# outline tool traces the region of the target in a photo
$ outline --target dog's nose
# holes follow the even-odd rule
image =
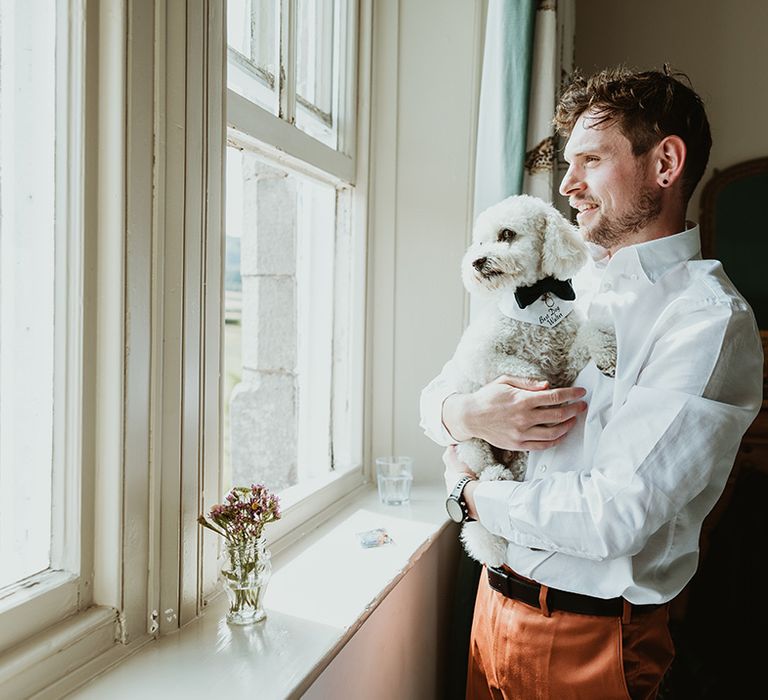
[[[472,264],[474,268],[478,271],[482,271],[481,270],[487,261],[487,257],[483,257],[475,260]]]

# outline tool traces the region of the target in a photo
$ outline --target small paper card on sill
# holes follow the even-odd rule
[[[372,548],[395,543],[384,527],[357,533],[360,543],[363,548]]]

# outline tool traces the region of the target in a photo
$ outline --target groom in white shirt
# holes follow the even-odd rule
[[[422,428],[435,442],[449,447],[444,457],[448,490],[469,472],[449,445],[477,436],[501,448],[530,451],[524,482],[467,482],[460,496],[468,516],[507,540],[506,565],[482,572],[473,621],[467,688],[467,698],[653,698],[674,653],[668,630],[667,603],[681,591],[697,569],[700,526],[723,491],[741,439],[760,408],[762,387],[762,350],[752,311],[715,261],[701,261],[698,226],[686,221],[687,202],[705,170],[712,139],[702,101],[690,87],[668,72],[615,70],[576,80],[562,97],[554,122],[568,141],[563,155],[570,166],[559,189],[576,211],[581,233],[594,250],[594,259],[575,282],[578,303],[587,316],[615,326],[619,353],[615,378],[604,377],[590,362],[571,388],[550,389],[546,384],[504,376],[471,394],[456,394],[451,361],[421,394]]]

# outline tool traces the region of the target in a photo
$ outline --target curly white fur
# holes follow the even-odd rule
[[[485,313],[465,330],[454,356],[454,364],[463,378],[456,390],[463,393],[472,392],[502,375],[547,380],[551,386],[569,386],[591,357],[603,373],[613,376],[617,354],[613,329],[597,328],[582,321],[575,310],[552,328],[513,319],[502,313],[496,304],[491,304]],[[551,205],[535,197],[520,195],[510,197],[480,213],[475,224],[472,243],[462,260],[462,279],[468,291],[494,300],[550,276],[563,280],[570,278],[586,263],[586,249],[574,227]],[[525,474],[527,453],[500,450],[479,439],[471,439],[457,445],[458,456],[483,480],[509,479],[522,480]],[[504,562],[506,541],[490,533],[477,521],[463,525],[461,538],[468,555],[493,567]]]

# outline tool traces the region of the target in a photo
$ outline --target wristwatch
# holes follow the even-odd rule
[[[446,509],[450,518],[455,522],[460,523],[475,520],[469,516],[467,504],[463,494],[466,484],[476,479],[470,476],[463,476],[456,484],[446,501]]]

